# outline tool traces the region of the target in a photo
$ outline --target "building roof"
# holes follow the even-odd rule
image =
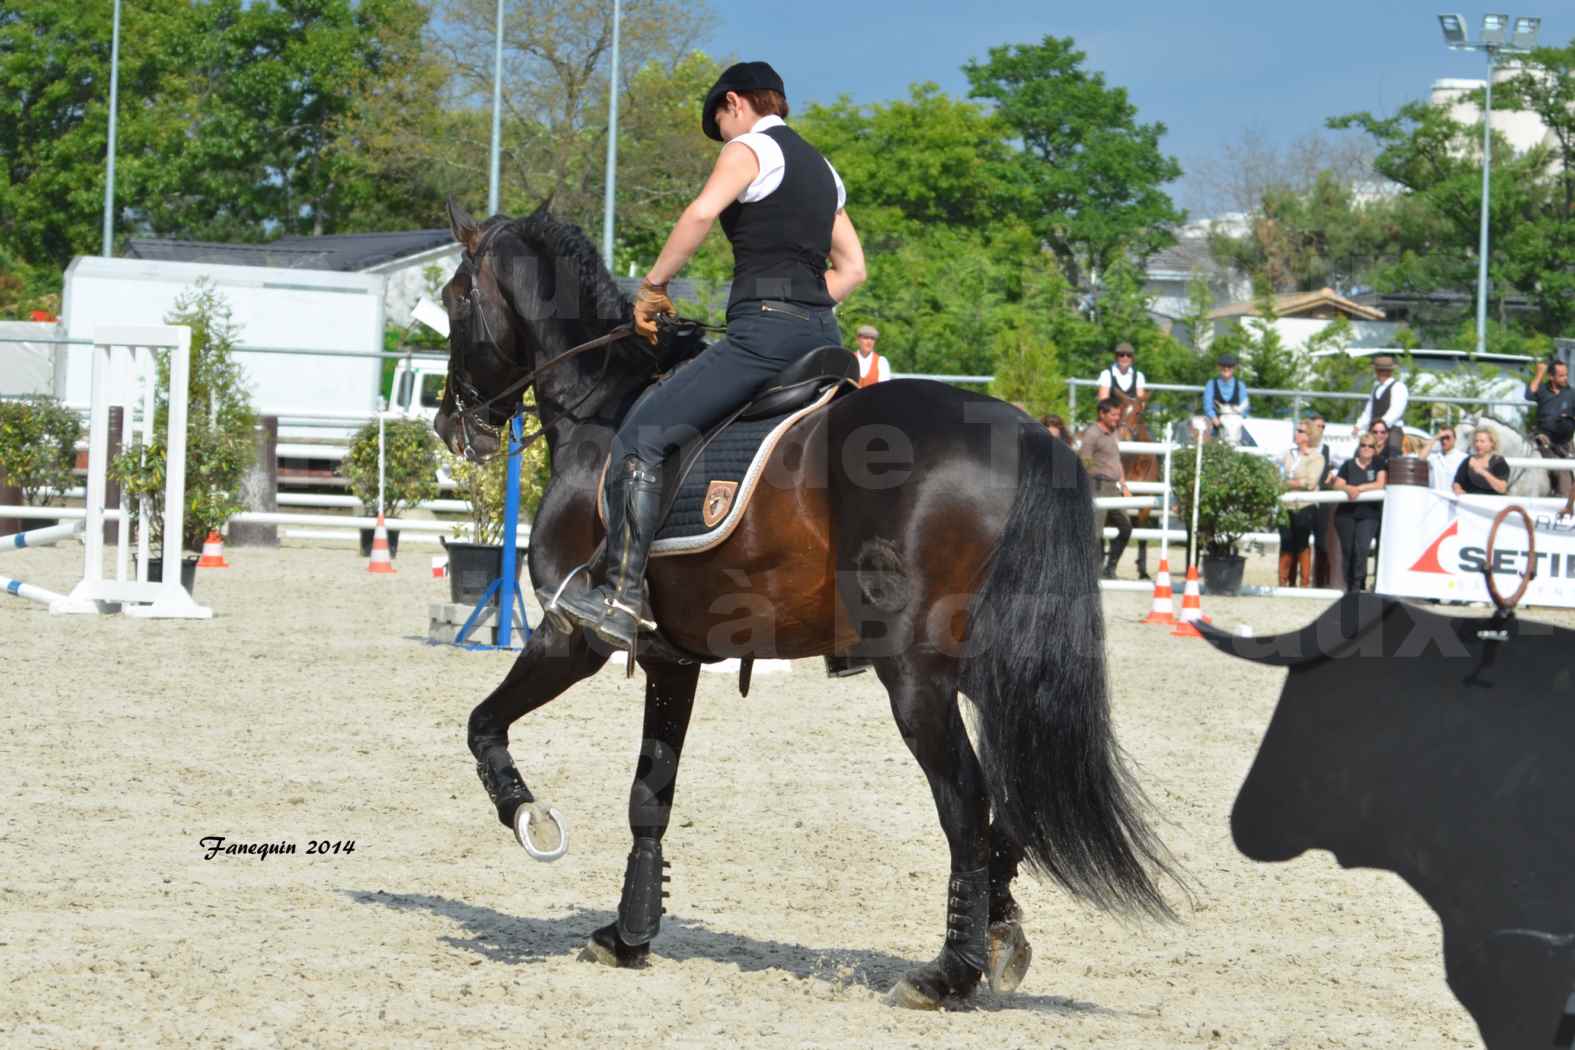
[[[1342,314],[1354,320],[1379,321],[1386,319],[1384,311],[1370,306],[1366,306],[1341,296],[1328,287],[1317,291],[1280,295],[1275,298],[1275,312],[1279,317],[1330,318]],[[1215,320],[1239,317],[1259,316],[1256,302],[1240,302],[1221,307],[1211,312],[1210,318]]]
[[[126,253],[126,257],[155,260],[358,272],[456,244],[448,228],[423,230],[319,236],[287,236],[261,244],[236,244],[158,239],[131,238]]]

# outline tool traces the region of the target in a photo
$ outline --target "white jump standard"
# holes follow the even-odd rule
[[[180,583],[181,548],[184,504],[187,401],[190,370],[190,328],[182,326],[101,325],[94,331],[85,515],[83,578],[66,598],[51,603],[51,613],[94,613],[119,611],[136,618],[210,619],[213,611],[196,603]],[[147,506],[139,521],[135,575],[130,575],[130,517],[125,494],[121,496],[114,579],[104,578],[104,522],[108,516],[105,501],[109,444],[109,410],[112,403],[123,406],[122,444],[129,449],[133,435],[133,413],[141,393],[142,441],[151,439],[156,405],[154,349],[169,350],[168,428],[166,438],[166,482],[163,515],[162,583],[148,582]]]

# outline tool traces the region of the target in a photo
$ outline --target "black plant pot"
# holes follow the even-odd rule
[[[1212,595],[1236,595],[1240,593],[1246,562],[1245,556],[1235,555],[1224,556],[1206,555],[1202,558],[1202,572],[1205,591]]]
[[[375,534],[375,529],[364,528],[359,530],[361,556],[370,557]],[[389,550],[391,560],[397,554],[400,531],[389,529],[387,533]]]
[[[481,599],[490,583],[502,575],[503,549],[501,545],[488,545],[463,542],[444,541],[449,559],[449,577],[451,601],[457,604],[474,605]],[[525,560],[522,552],[518,552],[516,559],[516,578],[522,574]],[[495,596],[493,605],[498,604]]]
[[[181,586],[190,594],[194,594],[194,587],[197,569],[198,557],[194,555],[184,555],[181,561],[180,578]],[[148,564],[148,582],[162,582],[163,558],[150,556]]]

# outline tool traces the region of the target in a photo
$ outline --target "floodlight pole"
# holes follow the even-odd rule
[[[1491,144],[1492,85],[1496,67],[1494,50],[1486,47],[1488,62],[1488,73],[1486,83],[1483,125],[1482,197],[1480,213],[1479,262],[1477,305],[1476,352],[1480,356],[1486,352],[1486,326],[1490,201]]]
[[[621,0],[614,0],[610,74],[608,132],[602,251],[604,263],[611,272],[614,264],[613,255],[614,209],[616,175],[618,118],[619,31],[621,15]]]
[[[118,52],[120,32],[121,8],[120,0],[115,0],[113,14],[109,110],[108,115],[106,180],[101,253],[103,257],[111,257],[113,246],[113,221],[115,170],[117,139],[118,81]]]
[[[497,0],[495,42],[495,55],[490,160],[489,192],[487,209],[489,216],[498,214],[499,209],[501,122],[501,89],[504,15],[504,0]]]

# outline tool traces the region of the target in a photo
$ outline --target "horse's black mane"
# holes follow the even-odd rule
[[[612,279],[598,251],[579,226],[555,218],[543,207],[524,217],[508,221],[511,231],[546,257],[569,260],[573,264],[579,284],[582,306],[590,308],[581,317],[598,319],[607,327],[628,320],[632,313],[632,305]]]

